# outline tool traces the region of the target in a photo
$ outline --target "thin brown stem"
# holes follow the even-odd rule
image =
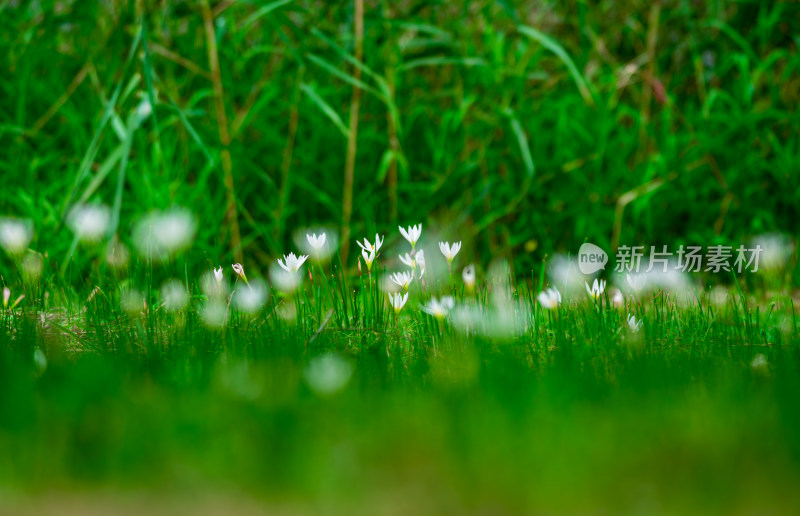
[[[344,178],[343,192],[342,238],[340,248],[342,263],[346,265],[349,251],[350,226],[352,213],[354,170],[357,150],[357,138],[361,91],[359,87],[354,84],[350,108],[349,130]],[[363,61],[363,23],[364,7],[363,0],[355,0],[355,41],[354,58],[358,61]],[[355,66],[354,77],[357,81],[361,81],[361,69]]]
[[[237,205],[232,168],[232,162],[229,148],[230,138],[224,103],[224,91],[221,77],[213,16],[208,0],[203,0],[201,5],[204,23],[210,71],[214,94],[216,116],[219,136],[222,147],[220,156],[223,172],[223,180],[226,192],[226,201],[225,224],[230,230],[230,242],[235,260],[241,264],[243,260],[237,210]]]
[[[283,151],[281,167],[281,182],[280,189],[279,204],[275,216],[274,237],[277,242],[283,235],[285,216],[285,210],[289,200],[291,188],[290,181],[290,173],[293,157],[293,153],[298,126],[299,114],[298,109],[300,101],[300,85],[302,82],[304,70],[302,66],[298,72],[298,76],[295,86],[292,105],[290,109],[288,131],[286,144]]]

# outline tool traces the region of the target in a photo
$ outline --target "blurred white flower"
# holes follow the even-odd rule
[[[318,237],[316,234],[306,234],[307,241],[313,249],[318,251],[324,246],[326,239],[326,235],[323,231]]]
[[[130,253],[127,246],[120,242],[119,242],[115,236],[108,244],[106,251],[106,262],[112,267],[118,269],[124,268],[128,264],[130,257]]]
[[[222,328],[226,325],[228,316],[226,303],[221,299],[212,299],[204,304],[200,312],[201,318],[205,325],[211,328],[217,329]]]
[[[599,299],[603,293],[605,289],[606,284],[605,280],[601,280],[595,279],[590,289],[588,282],[585,282],[585,286],[588,293],[591,298],[595,300]]]
[[[330,395],[336,393],[346,386],[352,375],[352,365],[347,360],[335,353],[330,352],[314,358],[309,363],[304,372],[304,376],[310,388],[319,395]]]
[[[476,282],[476,273],[474,264],[468,264],[462,271],[462,279],[467,289],[471,291],[474,287]]]
[[[390,304],[395,309],[395,313],[399,313],[408,300],[408,293],[406,292],[402,294],[398,292],[399,293],[390,293],[389,296]]]
[[[38,253],[30,252],[25,255],[22,261],[22,271],[23,279],[27,282],[32,282],[36,281],[41,277],[44,267],[44,263],[42,258]]]
[[[627,318],[627,322],[629,327],[631,331],[636,332],[640,330],[642,322],[641,321],[636,319],[635,315],[631,314],[629,314]]]
[[[643,274],[626,274],[626,280],[628,284],[634,292],[638,295],[644,288],[647,282],[647,275]]]
[[[217,269],[213,269],[210,271],[205,271],[200,279],[200,286],[203,294],[209,298],[219,298],[227,296],[230,287],[227,281],[218,281],[217,276]]]
[[[189,300],[189,294],[182,282],[176,279],[171,279],[164,283],[161,288],[161,297],[164,308],[169,312],[176,312],[184,309],[188,306]]]
[[[120,303],[121,307],[130,317],[134,317],[140,314],[145,308],[145,303],[144,296],[137,290],[130,288],[126,288],[120,292]]]
[[[789,261],[794,251],[794,244],[790,236],[778,233],[772,233],[759,236],[753,239],[751,247],[753,249],[761,248],[760,255],[758,262],[758,267],[768,272],[780,271]]]
[[[548,274],[551,279],[551,283],[557,285],[562,288],[566,297],[577,296],[582,291],[581,284],[585,283],[585,277],[580,271],[575,260],[562,255],[556,255],[550,261],[548,268]]]
[[[302,255],[298,258],[293,252],[288,255],[284,255],[283,260],[279,259],[277,261],[278,265],[283,269],[288,272],[297,273],[304,262],[308,259],[308,255]]]
[[[37,347],[35,351],[33,356],[35,369],[37,374],[39,375],[43,374],[47,367],[47,359],[45,354],[41,348]]]
[[[25,220],[13,218],[0,218],[0,244],[10,255],[19,255],[27,249],[33,237],[33,228],[32,224],[29,220]]]
[[[152,212],[139,221],[134,229],[133,238],[138,251],[143,256],[148,257],[165,258],[179,251],[187,249],[191,244],[196,232],[196,225],[194,217],[189,211],[177,208],[164,212]]]
[[[523,334],[529,329],[532,318],[531,307],[522,300],[495,298],[487,305],[481,305],[473,303],[460,304],[451,310],[449,317],[455,327],[459,328],[469,334],[473,333],[492,338],[502,339],[515,337]]]
[[[235,291],[234,296],[235,307],[240,311],[250,314],[258,312],[264,305],[268,298],[268,290],[265,284],[260,279],[255,279],[249,286],[249,288],[240,288]]]
[[[433,316],[438,319],[442,319],[446,318],[449,312],[454,308],[455,304],[453,298],[449,296],[445,296],[440,299],[432,298],[428,303],[420,308],[426,313]]]
[[[220,284],[223,280],[223,268],[221,265],[218,269],[216,268],[213,269],[215,280]]]
[[[376,232],[375,239],[375,244],[371,244],[365,237],[363,245],[359,240],[357,243],[364,251],[378,253],[383,242],[383,240]]]
[[[766,372],[768,368],[768,361],[765,355],[761,353],[756,354],[750,363],[751,369],[762,372]]]
[[[300,276],[297,272],[293,272],[277,266],[273,264],[270,268],[269,273],[269,278],[272,285],[277,291],[285,295],[290,294],[295,291],[300,284],[301,280]]]
[[[337,233],[333,228],[319,227],[299,229],[293,233],[293,240],[296,248],[300,250],[302,254],[306,255],[315,261],[321,262],[328,259],[335,253],[338,248],[338,237]]]
[[[141,122],[150,116],[152,112],[152,106],[148,99],[144,99],[137,107],[136,113]]]
[[[11,292],[9,288],[6,285],[3,289],[3,308],[6,309],[8,308]]]
[[[619,289],[615,288],[614,288],[612,292],[612,304],[616,307],[622,307],[624,304],[624,297],[622,293]]]
[[[409,285],[414,279],[414,274],[407,272],[401,272],[392,274],[391,279],[394,283],[402,288],[406,291],[409,289]]]
[[[67,224],[74,233],[78,239],[84,242],[96,242],[103,238],[108,228],[111,216],[110,209],[104,205],[81,205],[73,208],[67,220]]]
[[[558,290],[554,287],[549,289],[541,291],[537,298],[542,307],[546,309],[556,309],[561,302],[561,296]]]
[[[414,251],[417,242],[421,236],[422,224],[419,224],[415,226],[409,226],[407,230],[400,226],[399,229],[402,235],[411,245]]]
[[[416,264],[419,268],[420,272],[419,279],[421,279],[425,272],[426,266],[424,252],[421,248],[420,250],[416,252],[414,257]]]
[[[461,242],[460,241],[451,245],[447,242],[439,242],[439,247],[442,253],[446,259],[449,265],[451,265],[455,257],[460,250],[461,246]]]

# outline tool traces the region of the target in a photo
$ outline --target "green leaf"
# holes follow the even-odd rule
[[[319,95],[312,86],[304,83],[300,87],[301,89],[337,127],[345,138],[347,138],[349,134],[349,130],[342,121],[340,117],[332,107],[321,97]]]
[[[517,30],[524,35],[538,42],[543,46],[555,54],[566,66],[584,100],[589,104],[594,105],[594,96],[587,82],[583,77],[568,54],[560,44],[545,34],[531,27],[524,25],[520,25]]]

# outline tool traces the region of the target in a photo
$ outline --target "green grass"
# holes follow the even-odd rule
[[[11,288],[10,304],[0,312],[0,512],[14,514],[85,513],[300,514],[795,514],[800,506],[800,388],[797,309],[800,166],[800,3],[743,1],[390,1],[337,3],[303,0],[212,2],[0,0],[0,217],[29,218],[36,232],[23,256],[0,253],[0,286]],[[611,252],[619,245],[742,245],[770,232],[786,236],[791,254],[779,270],[739,276],[701,275],[683,292],[656,290],[619,308],[586,302],[583,291],[556,310],[546,311],[535,301],[555,256],[573,254],[587,240]],[[252,283],[268,277],[277,257],[297,248],[306,228],[322,226],[343,239],[332,262],[302,268],[303,287],[290,296],[274,292],[257,314],[245,315],[223,296],[226,325],[213,329],[203,321],[215,293],[203,291],[203,273],[241,261]],[[435,245],[428,252],[428,285],[412,284],[410,301],[396,318],[378,284],[383,272],[401,270],[394,256],[407,250],[395,228],[423,222],[426,249],[437,240],[464,241],[451,283]],[[187,207],[197,218],[193,245],[162,263],[135,254],[136,223],[154,210]],[[111,223],[100,243],[84,244],[70,231],[69,213],[83,203],[108,205]],[[466,329],[459,315],[440,322],[418,309],[432,297],[453,294],[459,306],[486,310]],[[388,237],[372,279],[357,267],[355,240],[377,232]],[[162,284],[172,278],[192,295],[187,307],[173,313],[163,307]],[[468,293],[458,276],[469,261],[480,269],[477,294]],[[106,255],[110,245],[132,250],[129,264],[115,268]],[[644,322],[636,334],[625,323],[631,313]],[[501,257],[510,265],[499,273],[486,265]]]
[[[794,487],[800,478],[800,357],[796,343],[800,329],[790,297],[756,298],[733,294],[720,302],[699,288],[689,306],[665,290],[628,298],[624,307],[615,308],[605,295],[597,305],[581,294],[554,311],[543,310],[535,301],[531,281],[495,278],[468,295],[461,281],[431,280],[424,288],[413,282],[407,306],[395,317],[374,280],[341,276],[338,266],[324,265],[325,275],[314,265],[315,282],[286,297],[276,292],[261,310],[250,316],[231,308],[226,327],[216,330],[203,324],[202,307],[209,301],[196,280],[189,280],[193,300],[188,308],[172,314],[162,307],[157,284],[144,289],[146,303],[124,311],[119,300],[121,285],[147,286],[152,274],[133,275],[122,285],[109,271],[97,273],[98,290],[89,302],[80,298],[69,308],[7,310],[0,320],[0,456],[0,484],[18,497],[49,493],[81,493],[90,500],[105,493],[151,492],[155,496],[179,496],[186,511],[193,507],[190,492],[229,494],[269,506],[286,504],[302,515],[321,505],[330,513],[420,513],[427,514],[502,513],[597,513],[686,514],[771,512],[790,515],[799,505]],[[465,332],[456,311],[442,322],[418,310],[434,294],[456,291],[457,306],[499,307],[508,317],[499,336],[491,318],[473,318]],[[632,312],[644,322],[639,332],[631,331],[624,320]],[[45,307],[50,302],[41,295],[25,304]],[[296,319],[280,317],[286,307],[297,307]]]
[[[223,145],[201,5],[188,3],[114,2],[106,6],[90,2],[2,3],[0,107],[0,172],[4,177],[3,211],[35,219],[40,242],[59,257],[70,247],[60,221],[75,199],[97,200],[119,209],[123,238],[132,220],[149,210],[177,204],[194,208],[202,221],[198,246],[217,256],[234,251],[227,212],[225,149],[230,152],[232,185],[244,252],[251,268],[264,266],[285,249],[295,227],[319,223],[342,224],[344,176],[352,85],[363,87],[358,126],[351,235],[367,234],[419,219],[457,230],[476,260],[509,253],[520,270],[528,270],[552,251],[573,249],[586,239],[609,248],[619,243],[735,243],[769,231],[795,232],[800,189],[797,170],[799,117],[798,4],[790,2],[669,1],[662,5],[631,0],[624,2],[482,2],[442,3],[382,2],[365,7],[364,63],[353,60],[353,6],[309,1],[212,4],[222,103],[230,145]],[[139,125],[129,116],[144,98],[155,106],[154,115]]]

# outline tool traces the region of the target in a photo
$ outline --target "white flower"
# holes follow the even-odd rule
[[[375,244],[371,244],[365,237],[363,245],[359,240],[357,243],[363,250],[369,252],[373,251],[377,254],[382,246],[383,240],[376,232],[375,239]]]
[[[416,263],[420,270],[419,278],[421,279],[424,274],[426,266],[425,261],[424,252],[422,249],[416,253],[414,258],[415,258]]]
[[[421,236],[422,224],[419,224],[415,226],[409,226],[407,230],[400,226],[399,229],[403,237],[412,245],[412,249],[414,249],[417,242]]]
[[[476,281],[476,276],[475,267],[472,263],[463,268],[462,275],[462,279],[466,287],[470,290],[474,288]]]
[[[4,218],[0,220],[0,244],[9,254],[16,255],[20,254],[26,250],[33,236],[32,225],[30,222],[12,218]]]
[[[223,280],[223,269],[220,265],[219,269],[215,268],[213,270],[215,279],[219,285]],[[235,271],[235,266],[234,269]]]
[[[627,322],[629,327],[631,331],[636,332],[638,332],[641,327],[642,322],[639,319],[638,322],[636,318],[633,314],[629,314],[627,318]]]
[[[3,288],[3,305],[4,309],[8,307],[9,302],[11,293],[10,289],[7,286]]]
[[[108,227],[110,220],[110,211],[108,207],[103,205],[84,205],[73,208],[69,216],[67,223],[79,240],[86,242],[95,242],[101,239],[104,235]]]
[[[326,239],[326,235],[323,231],[318,237],[316,234],[305,234],[309,244],[316,250],[320,249],[324,246]]]
[[[559,292],[556,288],[551,288],[546,290],[541,291],[538,296],[538,300],[542,307],[546,309],[556,309],[561,302],[561,296]]]
[[[366,248],[362,248],[362,257],[366,264],[369,271],[370,271],[375,258],[375,250],[373,249],[368,252]]]
[[[585,283],[586,289],[588,293],[592,299],[597,300],[603,293],[605,289],[606,284],[605,280],[601,280],[595,279],[593,283],[591,289],[586,281]]]
[[[455,257],[461,249],[461,242],[459,241],[451,245],[447,242],[439,242],[439,248],[449,264],[451,264]]]
[[[242,265],[238,263],[232,265],[232,267],[236,274],[247,284],[248,282]]]
[[[453,298],[449,296],[445,296],[438,300],[436,298],[432,298],[429,303],[421,308],[424,312],[437,318],[438,319],[444,319],[453,308],[455,305]]]
[[[408,253],[404,254],[406,255],[399,255],[399,257],[400,261],[409,267],[413,269],[417,268],[416,267],[416,262],[413,256],[412,256]]]
[[[615,288],[613,291],[612,300],[613,305],[617,307],[622,307],[624,304],[624,297],[621,291],[620,290]]]
[[[644,287],[648,277],[644,274],[636,274],[632,275],[628,273],[626,277],[627,282],[632,289],[638,294]]]
[[[277,261],[279,266],[285,270],[285,271],[294,273],[298,272],[303,263],[308,259],[308,255],[301,255],[300,257],[296,257],[293,252],[288,255],[284,255],[283,260],[279,259]]]
[[[407,291],[411,282],[413,281],[414,277],[412,273],[406,272],[396,273],[392,274],[391,279],[394,283],[402,288]]]
[[[396,313],[399,313],[400,311],[406,303],[408,299],[408,293],[406,292],[403,294],[399,293],[390,293],[389,296],[390,304],[394,309]]]

